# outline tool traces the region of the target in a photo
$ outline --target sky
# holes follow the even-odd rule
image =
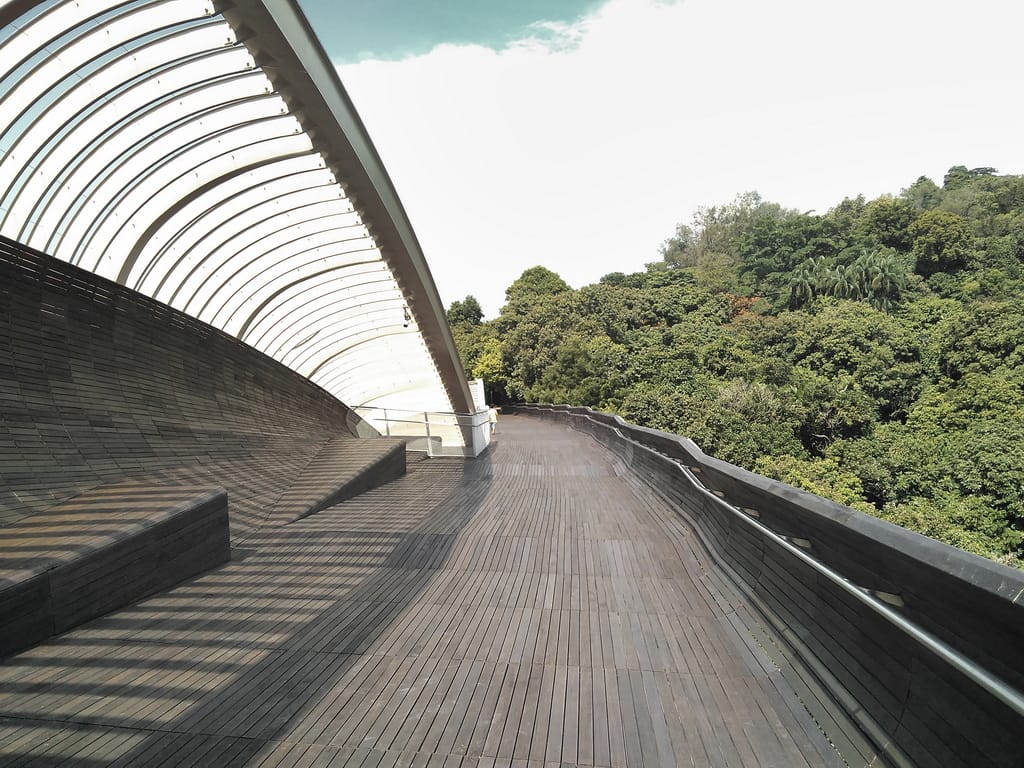
[[[995,167],[999,173],[1024,173],[1024,105],[1019,37],[1024,25],[1024,4],[1003,0],[861,0],[857,3],[814,0],[490,0],[392,0],[338,5],[337,0],[300,0],[355,104],[409,214],[445,305],[473,294],[491,319],[504,303],[504,289],[526,269],[540,263],[577,288],[613,271],[633,272],[660,258],[659,246],[700,207],[726,203],[747,190],[792,209],[823,213],[847,196],[897,194],[923,174],[938,182],[952,165]]]

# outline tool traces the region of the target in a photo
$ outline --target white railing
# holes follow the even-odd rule
[[[486,409],[471,413],[423,411],[367,406],[359,406],[352,410],[381,435],[401,438],[407,440],[409,450],[426,450],[430,456],[455,456],[476,457],[490,445],[490,426]]]

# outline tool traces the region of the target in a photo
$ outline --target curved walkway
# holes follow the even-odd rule
[[[437,459],[410,464],[408,476],[306,519],[242,538],[230,564],[159,596],[105,617],[0,664],[0,764],[85,767],[117,765],[262,766],[641,766],[830,766],[843,764],[760,652],[729,620],[730,595],[714,586],[688,530],[670,509],[630,481],[612,456],[588,436],[521,415],[504,418],[489,457],[469,462]]]

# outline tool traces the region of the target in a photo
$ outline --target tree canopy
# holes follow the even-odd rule
[[[546,266],[531,267],[509,286],[500,316],[485,323],[473,296],[452,304],[448,316],[468,375],[483,377],[496,398],[586,405],[622,415],[626,420],[692,437],[706,452],[991,558],[1019,566],[1024,562],[1024,308],[1024,176],[999,176],[994,169],[953,166],[939,185],[922,176],[897,195],[847,198],[822,215],[791,211],[748,192],[723,205],[702,208],[661,246],[661,258],[637,273],[615,272],[575,291]]]
[[[471,295],[467,295],[464,300],[457,300],[452,302],[447,312],[447,319],[450,324],[455,325],[466,323],[473,325],[478,325],[482,322],[483,316],[483,311],[477,299]]]

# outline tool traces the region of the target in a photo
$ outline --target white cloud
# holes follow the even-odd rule
[[[502,306],[504,288],[527,267],[543,263],[577,287],[611,271],[630,271],[658,258],[657,246],[699,206],[724,202],[749,189],[789,207],[824,211],[847,195],[894,193],[923,173],[940,179],[950,164],[991,165],[1006,173],[1024,173],[1024,112],[1019,95],[1016,33],[1024,17],[1016,4],[985,0],[970,3],[882,0],[837,4],[818,0],[658,2],[654,0],[613,0],[576,25],[548,26],[500,51],[474,46],[441,46],[426,55],[397,62],[365,62],[339,69],[410,215],[445,303],[474,293],[490,317]]]

